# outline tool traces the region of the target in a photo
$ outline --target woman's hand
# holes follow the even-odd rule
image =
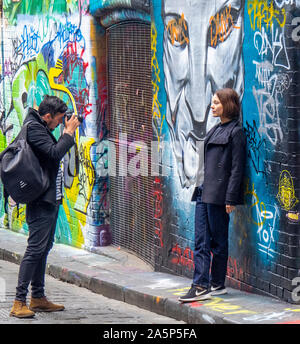
[[[226,205],[226,213],[230,214],[231,212],[235,210],[235,206],[231,205]]]

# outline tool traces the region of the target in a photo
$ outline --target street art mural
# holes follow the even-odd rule
[[[232,216],[229,242],[228,283],[242,289],[267,293],[290,301],[293,288],[291,281],[299,272],[299,226],[300,222],[299,167],[299,79],[300,0],[109,0],[49,1],[5,0],[3,4],[3,28],[2,33],[0,95],[0,139],[1,151],[17,135],[29,106],[38,106],[44,93],[60,96],[75,113],[84,116],[84,122],[76,134],[76,146],[64,159],[64,203],[60,211],[57,232],[57,241],[81,247],[99,246],[105,242],[109,231],[108,121],[106,75],[106,39],[104,29],[120,21],[151,21],[151,52],[152,124],[158,159],[153,180],[153,233],[155,240],[155,270],[192,277],[194,265],[193,253],[194,239],[194,205],[190,201],[195,186],[201,184],[203,164],[203,141],[207,132],[215,123],[210,113],[211,97],[218,88],[234,87],[242,100],[242,122],[247,139],[247,170],[244,186],[244,205],[239,207]],[[2,201],[0,212],[2,224],[13,230],[26,232],[25,207],[18,208],[11,202],[6,210]],[[97,17],[97,25],[92,16]]]
[[[203,146],[206,133],[217,121],[210,115],[210,102],[215,90],[224,87],[234,87],[242,99],[244,90],[244,66],[242,53],[244,1],[214,1],[209,4],[205,1],[164,1],[154,2],[154,21],[152,25],[152,74],[153,102],[152,111],[154,132],[161,154],[162,168],[163,172],[161,176],[156,177],[155,190],[161,184],[165,185],[160,194],[160,204],[164,205],[159,220],[155,212],[155,232],[159,239],[161,249],[160,253],[165,261],[168,269],[191,275],[193,268],[193,249],[194,206],[190,201],[195,185],[201,185],[203,165]],[[171,226],[166,217],[174,219]],[[157,191],[155,191],[155,201],[157,198]]]
[[[247,138],[247,151],[248,155],[244,194],[245,205],[238,207],[232,218],[230,232],[230,257],[228,267],[228,281],[233,285],[246,290],[258,290],[290,300],[292,289],[290,281],[283,287],[279,287],[280,282],[297,274],[296,254],[289,249],[289,245],[296,245],[292,238],[300,221],[299,214],[299,188],[297,162],[299,156],[297,110],[299,103],[296,99],[298,78],[297,74],[299,57],[296,44],[299,40],[299,0],[276,1],[262,0],[228,1],[171,1],[153,1],[154,21],[152,25],[152,46],[153,128],[160,147],[164,172],[155,182],[155,200],[157,207],[155,214],[155,234],[157,238],[157,253],[162,256],[164,269],[189,276],[193,273],[193,231],[194,205],[189,201],[195,185],[201,184],[201,170],[203,166],[202,144],[206,133],[214,123],[210,116],[210,103],[212,95],[216,89],[228,86],[236,89],[242,99],[242,122]]]
[[[63,205],[60,210],[56,234],[56,241],[80,247],[100,246],[100,231],[108,231],[108,178],[104,171],[107,167],[107,133],[105,121],[107,101],[105,74],[104,69],[103,52],[98,47],[91,47],[91,39],[98,40],[105,48],[105,40],[101,31],[96,27],[92,17],[87,15],[88,1],[28,1],[4,1],[3,14],[4,28],[2,32],[1,95],[1,149],[15,138],[25,118],[28,107],[38,107],[44,94],[55,95],[63,99],[74,113],[83,117],[84,121],[76,133],[76,144],[65,157],[63,161],[64,175],[64,194]],[[25,219],[25,206],[20,205],[18,214],[16,205],[11,201],[6,210],[2,205],[1,214],[3,224],[16,231],[28,231]],[[54,133],[58,138],[62,129],[57,128]]]
[[[172,146],[177,164],[178,173],[183,188],[202,182],[196,180],[199,163],[196,159],[203,156],[203,144],[206,133],[217,122],[210,114],[210,104],[212,96],[216,90],[225,87],[233,87],[242,98],[243,90],[243,73],[242,49],[243,1],[237,1],[180,1],[164,0],[162,4],[163,18],[164,23],[163,64],[165,79],[165,87],[168,99],[166,113],[166,120],[169,128]],[[203,167],[203,161],[199,162]]]

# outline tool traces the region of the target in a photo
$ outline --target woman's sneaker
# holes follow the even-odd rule
[[[213,287],[215,286],[211,286],[211,291],[210,295],[213,296],[227,294],[227,290],[225,286],[219,286]]]
[[[200,301],[204,300],[211,299],[210,290],[210,289],[192,285],[190,289],[187,294],[178,298],[179,301],[182,302],[187,302]]]

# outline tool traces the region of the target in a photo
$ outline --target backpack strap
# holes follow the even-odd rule
[[[3,185],[3,189],[4,203],[4,210],[7,215],[8,213],[8,199],[9,195],[6,190],[4,186]]]

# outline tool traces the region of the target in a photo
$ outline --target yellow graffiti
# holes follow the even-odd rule
[[[63,71],[63,66],[62,61],[58,59],[55,66],[56,67],[50,68],[49,73],[49,83],[51,88],[57,90],[63,91],[63,92],[68,94],[71,100],[75,115],[77,115],[77,111],[76,104],[74,98],[68,88],[67,88],[62,84],[58,84],[55,82],[55,78],[59,77]]]
[[[252,223],[253,223],[259,227],[263,225],[266,219],[266,217],[264,216],[258,216],[258,214],[266,214],[266,208],[264,203],[259,201],[259,199],[255,191],[254,186],[254,182],[252,185],[252,189],[249,189],[249,179],[246,185],[245,197],[249,195],[252,196],[251,205],[249,208],[249,218],[251,218]],[[257,216],[258,220],[260,217],[260,221],[255,221],[252,216],[252,208],[256,207],[257,209],[258,210],[258,205],[260,209],[257,211]],[[253,202],[254,200],[254,204]]]
[[[267,29],[273,25],[273,21],[276,20],[280,27],[284,27],[286,20],[286,13],[285,8],[279,9],[274,8],[274,4],[273,1],[265,0],[249,0],[247,3],[247,9],[250,21],[251,28],[254,30],[258,29],[261,30],[262,24],[266,25]]]
[[[95,178],[95,174],[93,166],[90,157],[90,151],[91,147],[95,142],[95,138],[88,138],[82,137],[78,154],[80,162],[79,167],[79,171],[74,177],[73,183],[70,189],[66,188],[65,191],[71,207],[80,213],[84,214],[84,217],[81,217],[81,222],[86,222],[85,216],[91,195],[94,184]],[[66,210],[67,218],[68,214]]]
[[[26,206],[24,205],[19,205],[19,208],[15,206],[13,209],[11,217],[12,224],[11,222],[11,229],[18,232],[23,226],[26,222]]]
[[[187,294],[185,293],[191,288],[189,287],[185,287],[183,288],[171,289],[167,291],[170,292],[174,295],[179,296]]]
[[[80,212],[75,211],[73,207],[70,205],[71,203],[68,199],[64,198],[63,199],[62,205],[65,212],[72,236],[71,241],[72,239],[71,245],[77,247],[81,248],[84,244],[84,238],[82,232],[81,226],[85,226],[86,224],[86,215]]]
[[[289,213],[288,212],[286,216],[290,221],[294,222],[298,222],[299,220],[299,212],[296,213],[290,212]]]
[[[292,178],[290,174],[287,170],[283,170],[280,175],[279,182],[279,190],[277,196],[276,195],[277,198],[284,210],[288,211],[292,209],[299,201],[295,196],[295,192]]]
[[[85,138],[81,138],[81,142],[79,150],[79,157],[80,161],[78,179],[78,188],[79,196],[75,205],[75,209],[81,210],[85,213],[87,212],[87,208],[90,200],[94,184],[95,178],[95,173],[93,165],[90,157],[90,153],[91,147],[95,142],[95,138]]]
[[[86,215],[87,209],[93,190],[95,179],[95,174],[90,155],[90,151],[91,147],[95,142],[94,138],[88,138],[82,137],[80,140],[80,146],[78,154],[79,158],[79,172],[75,175],[71,188],[65,188],[66,197],[63,200],[63,206],[72,233],[72,245],[80,247],[84,244],[84,239],[82,229],[86,224]],[[77,238],[75,243],[73,238]]]
[[[73,109],[76,116],[78,115],[75,100],[69,89],[62,84],[59,84],[55,82],[55,78],[59,77],[63,71],[63,66],[62,62],[59,58],[56,63],[55,67],[51,68],[50,68],[48,77],[50,86],[52,89],[61,91],[65,93],[69,96],[72,103]],[[76,143],[80,142],[79,141],[79,133],[77,129],[76,131]]]
[[[82,233],[79,223],[84,227],[86,224],[86,214],[95,179],[94,169],[90,157],[90,152],[91,146],[95,143],[95,139],[91,138],[84,138],[86,137],[79,138],[79,131],[76,129],[76,146],[80,148],[78,152],[79,160],[79,170],[74,177],[71,189],[65,188],[67,199],[63,201],[63,205],[67,219],[71,227],[72,237],[77,237],[77,242],[72,244],[76,246],[80,246],[84,243],[84,239]],[[75,116],[78,114],[74,98],[69,89],[62,84],[59,84],[54,80],[62,74],[63,70],[62,61],[58,59],[54,68],[49,69],[49,84],[52,89],[62,91],[68,95],[72,104]]]
[[[202,305],[214,311],[229,315],[230,314],[256,314],[256,312],[245,309],[242,309],[242,307],[237,305],[230,304],[229,302],[225,301],[221,298],[217,297],[214,297],[211,302],[205,303]]]
[[[201,302],[196,302],[191,306],[194,307],[198,304],[217,312],[221,312],[228,315],[231,314],[255,314],[257,313],[246,309],[243,309],[241,306],[232,304],[227,301],[225,301],[221,298],[217,297],[213,297],[211,301],[207,301],[202,304]],[[185,287],[183,288],[171,289],[167,291],[172,293],[172,295],[178,296],[183,295],[187,292],[186,291],[190,289],[190,287]]]
[[[158,150],[159,148],[160,139],[165,116],[164,114],[163,118],[160,109],[162,106],[158,99],[159,88],[160,80],[160,70],[158,62],[156,55],[157,37],[157,31],[155,26],[153,22],[151,24],[151,50],[152,54],[151,61],[151,68],[154,74],[152,78],[152,92],[153,96],[152,107],[152,112],[154,125],[157,129],[158,145]]]
[[[295,309],[291,308],[287,308],[283,310],[287,311],[296,312],[300,312],[300,309],[298,308]]]

